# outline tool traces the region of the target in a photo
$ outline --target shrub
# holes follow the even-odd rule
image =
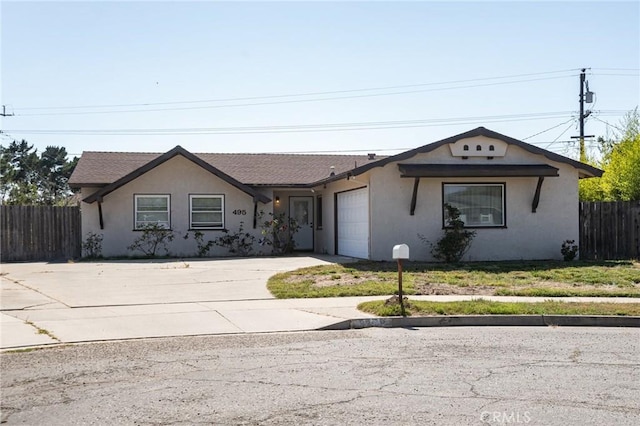
[[[468,230],[464,228],[464,223],[460,218],[460,213],[458,209],[448,204],[445,204],[448,220],[448,225],[444,230],[444,235],[435,245],[430,242],[422,235],[418,234],[420,239],[431,247],[431,253],[436,259],[441,260],[447,263],[459,262],[470,247],[472,241],[477,232]]]
[[[208,254],[211,248],[214,244],[214,241],[210,240],[204,243],[204,233],[200,231],[194,231],[194,240],[196,241],[197,251],[197,257],[206,257]],[[188,231],[183,238],[186,240],[190,237]]]
[[[238,231],[232,233],[226,229],[223,230],[223,235],[210,242],[218,246],[226,248],[230,253],[242,256],[248,256],[253,250],[256,237],[249,233],[244,231],[243,226],[245,225],[241,221]]]
[[[128,250],[133,251],[140,251],[149,257],[155,257],[159,249],[164,249],[165,255],[169,255],[168,243],[174,240],[174,234],[172,230],[163,227],[157,224],[147,224],[142,230],[142,234],[134,240],[133,244],[127,247]]]
[[[86,258],[93,259],[102,257],[102,248],[103,234],[96,234],[90,231],[87,235],[85,240],[82,244],[82,248]]]
[[[578,250],[578,246],[575,244],[575,240],[565,240],[562,244],[561,248],[561,252],[565,261],[570,261],[574,260],[577,254]]]
[[[301,227],[294,218],[287,218],[283,212],[276,215],[269,213],[270,219],[266,220],[261,223],[261,231],[262,237],[259,242],[262,245],[267,245],[272,246],[273,254],[280,254],[291,253],[295,247],[295,242],[292,237]],[[259,219],[263,218],[265,212],[260,212]]]

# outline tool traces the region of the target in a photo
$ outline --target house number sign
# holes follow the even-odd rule
[[[236,209],[231,212],[235,215],[246,215],[247,213],[247,211],[243,209]]]

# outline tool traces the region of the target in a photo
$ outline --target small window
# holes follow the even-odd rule
[[[318,230],[321,230],[323,226],[322,223],[323,223],[322,208],[322,196],[318,196],[317,198],[316,207],[317,211],[316,212],[316,226]]]
[[[469,145],[464,145],[463,148],[464,151],[469,151]]]
[[[464,223],[466,227],[502,227],[506,226],[505,202],[505,183],[498,183],[496,184],[443,184],[443,223],[446,228],[448,221],[447,212],[444,206],[445,203],[457,208],[460,213],[460,218]]]
[[[495,151],[495,149],[494,145],[490,145],[489,147],[489,151]]]
[[[481,145],[477,145],[476,147],[476,151],[480,151],[482,150],[482,146]]]
[[[190,195],[190,229],[224,229],[224,195]]]
[[[170,195],[135,195],[135,229],[143,229],[148,226],[153,225],[157,225],[166,228],[170,228]]]

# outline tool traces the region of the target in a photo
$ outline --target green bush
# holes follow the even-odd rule
[[[198,230],[199,231],[194,231],[194,235],[193,237],[196,242],[197,250],[197,254],[196,252],[197,257],[205,257],[208,255],[211,248],[214,244],[214,241],[210,240],[206,242],[204,240],[204,233]],[[187,232],[183,238],[186,240],[188,239],[190,234]]]
[[[565,261],[570,261],[574,260],[576,256],[578,251],[578,247],[575,243],[575,240],[565,240],[562,244],[561,248],[561,252]]]
[[[294,218],[287,218],[284,212],[276,215],[269,213],[270,219],[266,220],[261,223],[261,230],[262,238],[258,241],[262,246],[266,245],[271,246],[274,254],[282,254],[291,253],[295,247],[295,243],[293,236],[301,227]],[[260,220],[264,216],[264,212],[260,212]]]
[[[448,204],[444,205],[447,212],[448,221],[448,225],[444,230],[444,235],[435,245],[431,243],[422,235],[418,233],[418,237],[425,243],[431,246],[431,253],[436,259],[441,260],[447,263],[459,262],[470,247],[472,241],[477,232],[468,230],[464,228],[464,223],[460,218],[460,213],[458,209]]]
[[[142,234],[134,240],[133,244],[127,247],[128,250],[133,251],[141,251],[146,256],[151,257],[155,257],[159,249],[164,249],[165,255],[169,255],[168,243],[174,240],[174,234],[172,230],[163,227],[157,224],[147,224],[142,230]]]
[[[96,234],[92,232],[89,232],[85,240],[82,244],[82,247],[85,257],[90,259],[94,259],[102,257],[102,248],[103,234]]]
[[[226,229],[223,230],[223,235],[210,242],[216,245],[228,249],[229,253],[236,254],[240,256],[249,256],[253,250],[256,237],[249,233],[244,231],[243,226],[243,222],[241,222],[238,231],[232,233]]]

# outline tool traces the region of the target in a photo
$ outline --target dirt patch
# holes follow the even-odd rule
[[[384,279],[374,274],[367,273],[355,275],[341,273],[337,273],[335,274],[318,275],[310,274],[293,275],[287,278],[286,282],[296,283],[306,281],[311,281],[313,282],[312,286],[318,288],[334,286],[350,286],[372,281],[384,281]]]
[[[439,283],[423,283],[415,285],[416,294],[421,295],[494,295],[496,287],[488,286],[461,286]]]

